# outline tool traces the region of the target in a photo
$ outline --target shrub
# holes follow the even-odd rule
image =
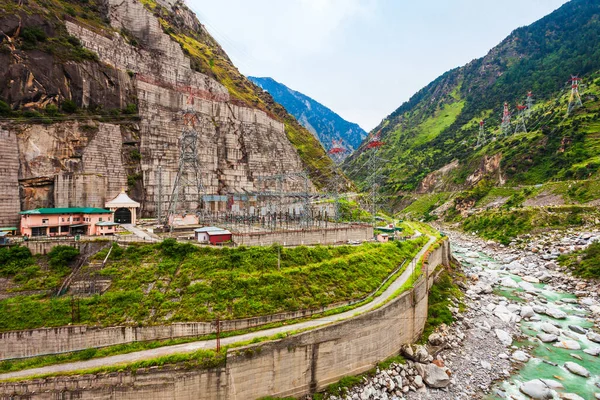
[[[68,246],[55,246],[48,254],[50,267],[54,269],[61,269],[67,267],[69,263],[75,259],[81,252],[76,248]]]
[[[53,104],[48,104],[46,107],[46,114],[47,114],[54,117],[55,116],[57,116],[59,112],[59,110],[57,106]]]
[[[0,101],[0,115],[7,116],[5,115],[10,115],[12,112],[11,108],[9,104],[1,100]]]
[[[25,47],[30,49],[35,47],[38,42],[45,42],[47,39],[47,35],[43,30],[38,27],[27,27],[22,30],[20,35],[23,40]]]
[[[76,112],[77,111],[77,107],[76,103],[72,100],[68,99],[66,99],[62,102],[61,106],[62,110],[67,113],[69,113],[71,114]]]
[[[134,104],[128,104],[124,110],[123,108],[123,113],[126,114],[130,115],[137,114],[137,106]]]
[[[12,246],[10,247],[4,247],[0,248],[0,276],[8,276],[13,275],[26,268],[34,263],[34,259],[29,248],[20,246]]]

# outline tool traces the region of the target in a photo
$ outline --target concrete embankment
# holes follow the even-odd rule
[[[364,372],[380,361],[398,353],[402,345],[416,340],[422,332],[427,316],[427,293],[434,280],[436,267],[448,264],[450,257],[449,241],[443,241],[440,246],[427,254],[428,273],[419,278],[414,287],[377,309],[349,319],[282,339],[230,350],[224,367],[204,370],[186,370],[182,368],[170,367],[137,370],[135,374],[129,372],[58,377],[0,384],[0,398],[54,399],[58,397],[85,399],[212,399],[256,399],[266,396],[300,396],[321,389],[345,376]]]

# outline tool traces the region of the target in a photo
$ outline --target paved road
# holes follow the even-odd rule
[[[148,233],[137,227],[131,224],[122,224],[122,227],[131,232],[137,236],[145,241],[151,242],[160,241]]]
[[[194,352],[200,349],[214,349],[216,345],[216,340],[205,340],[147,350],[125,354],[112,356],[84,361],[54,365],[9,373],[0,374],[0,380],[28,376],[89,369],[139,361],[173,354]],[[251,340],[258,337],[269,337],[281,333],[289,332],[307,328],[312,328],[349,318],[356,315],[370,310],[380,305],[390,298],[410,277],[415,267],[417,262],[429,246],[435,242],[436,238],[431,235],[428,242],[413,259],[403,273],[380,295],[371,302],[356,308],[339,314],[289,325],[244,334],[221,339],[221,344],[226,345]]]

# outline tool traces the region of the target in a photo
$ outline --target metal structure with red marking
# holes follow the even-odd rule
[[[373,135],[367,144],[367,149],[377,149],[383,146],[385,144],[380,139],[381,130],[380,130],[374,135]]]
[[[582,103],[579,91],[580,83],[582,79],[575,75],[572,75],[570,80],[571,84],[571,94],[568,105],[567,115],[570,115],[573,110],[579,107],[582,107]]]
[[[503,115],[502,119],[501,128],[503,136],[507,136],[511,135],[511,115],[508,102],[504,103]]]

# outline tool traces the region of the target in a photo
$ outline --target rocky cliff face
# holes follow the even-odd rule
[[[133,197],[142,203],[142,215],[155,215],[158,198],[158,169],[162,168],[163,202],[168,202],[179,164],[179,139],[184,126],[183,111],[194,111],[199,113],[195,128],[199,134],[198,152],[205,193],[223,195],[256,190],[256,176],[303,171],[305,167],[300,150],[289,141],[283,119],[233,98],[229,89],[208,74],[201,73],[184,47],[165,31],[161,13],[167,13],[186,29],[202,29],[194,15],[178,1],[163,1],[149,5],[136,0],[104,0],[96,7],[106,25],[88,23],[78,18],[54,21],[39,13],[16,9],[13,17],[1,18],[1,27],[5,35],[0,61],[9,68],[0,72],[0,97],[14,110],[36,109],[70,100],[86,112],[56,116],[29,114],[30,118],[9,118],[0,123],[0,143],[5,151],[2,156],[0,204],[0,226],[17,223],[18,211],[37,207],[101,206],[128,185]],[[62,60],[55,54],[48,54],[44,46],[55,39],[56,26],[63,26],[61,33],[90,59]],[[19,45],[24,27],[47,22],[47,36],[41,49],[29,49]],[[292,182],[286,190],[300,190]],[[212,204],[213,209],[226,204]]]

